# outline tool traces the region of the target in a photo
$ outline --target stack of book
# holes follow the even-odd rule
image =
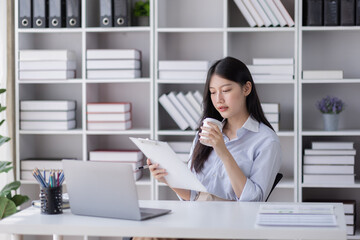
[[[185,130],[190,127],[192,130],[196,130],[199,124],[202,112],[201,110],[202,98],[202,94],[198,91],[193,92],[189,92],[185,94],[182,92],[177,93],[173,91],[168,94],[164,94],[159,97],[159,102],[164,108],[179,127],[180,129]]]
[[[306,80],[338,80],[343,79],[343,71],[341,70],[304,70],[303,73],[303,79]]]
[[[61,80],[75,78],[76,62],[76,56],[73,51],[65,50],[52,50],[19,50],[19,80]]]
[[[278,103],[261,103],[261,106],[265,115],[266,119],[268,120],[272,127],[273,127],[274,131],[278,132],[279,130],[279,114],[280,104]]]
[[[234,0],[234,1],[244,17],[250,26],[251,27],[263,27],[263,26],[267,27],[274,26],[272,27],[280,26],[282,27],[287,26],[292,27],[294,26],[294,22],[292,18],[289,13],[280,0]]]
[[[92,49],[87,51],[86,61],[87,65],[87,79],[108,79],[141,78],[141,51],[134,49]]]
[[[49,172],[53,169],[62,169],[62,165],[61,161],[64,159],[54,159],[48,158],[44,159],[40,158],[31,158],[27,159],[24,159],[20,160],[20,179],[23,180],[34,180],[32,173],[35,168],[37,168],[41,171],[45,171],[46,173],[45,175],[49,176]]]
[[[247,66],[252,75],[254,81],[265,80],[293,80],[294,76],[294,58],[253,58],[253,65],[249,65]]]
[[[20,128],[23,130],[66,130],[75,128],[76,124],[75,115],[76,101],[70,101],[36,100],[30,100],[28,101],[20,101]]]
[[[90,151],[89,154],[89,160],[92,161],[98,161],[117,162],[120,164],[131,164],[133,168],[134,174],[134,179],[137,180],[141,178],[143,173],[142,169],[138,169],[138,168],[143,166],[143,160],[144,156],[142,152],[138,150],[96,150],[94,151]]]
[[[312,149],[305,149],[303,171],[303,183],[328,184],[354,184],[355,180],[354,167],[356,151],[353,147],[354,142],[312,142]]]
[[[180,159],[185,163],[187,163],[189,160],[190,151],[192,146],[192,142],[191,141],[189,142],[167,142],[174,151],[179,158]]]
[[[87,130],[123,130],[130,129],[132,126],[131,102],[115,102],[113,103],[87,103]]]
[[[159,67],[158,65],[159,73],[159,79],[180,80],[186,80],[190,79],[193,80],[198,79],[206,81],[207,72],[210,66],[210,61],[159,61]]]

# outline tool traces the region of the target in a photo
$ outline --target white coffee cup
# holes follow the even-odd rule
[[[221,120],[220,122],[219,120],[212,118],[205,118],[203,121],[203,122],[202,126],[207,127],[212,127],[208,124],[209,122],[214,124],[218,127],[221,132],[223,127]],[[199,138],[203,140],[206,139],[208,138],[203,136],[202,136]],[[202,133],[207,133],[207,131],[206,130],[202,130]],[[210,146],[210,145],[203,143],[202,143],[203,145]]]

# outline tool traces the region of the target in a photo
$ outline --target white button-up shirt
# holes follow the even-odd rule
[[[225,168],[222,161],[217,155],[215,151],[211,152],[200,173],[196,173],[193,169],[192,171],[206,188],[207,192],[224,199],[239,201],[265,201],[270,191],[281,164],[281,149],[279,139],[275,132],[264,124],[258,122],[250,116],[241,128],[237,130],[237,137],[231,140],[223,134],[224,141],[227,148],[233,157],[239,167],[247,178],[243,191],[239,198],[236,196]],[[199,138],[198,132],[192,146],[188,166],[190,169],[193,150]],[[191,191],[191,196],[190,200],[194,200],[197,193],[196,191]]]

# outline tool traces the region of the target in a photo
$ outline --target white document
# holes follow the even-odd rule
[[[170,187],[185,189],[200,191],[203,192],[207,192],[206,188],[202,184],[190,170],[176,154],[166,142],[151,140],[147,139],[135,138],[129,137],[136,145],[146,156],[147,158],[151,159],[152,163],[158,163],[160,168],[165,168],[168,174],[165,178]]]

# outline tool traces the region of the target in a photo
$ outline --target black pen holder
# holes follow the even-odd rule
[[[41,187],[40,190],[41,210],[42,215],[43,214],[60,214],[63,212],[62,209],[62,186],[58,186],[60,187],[45,187],[47,188]]]

